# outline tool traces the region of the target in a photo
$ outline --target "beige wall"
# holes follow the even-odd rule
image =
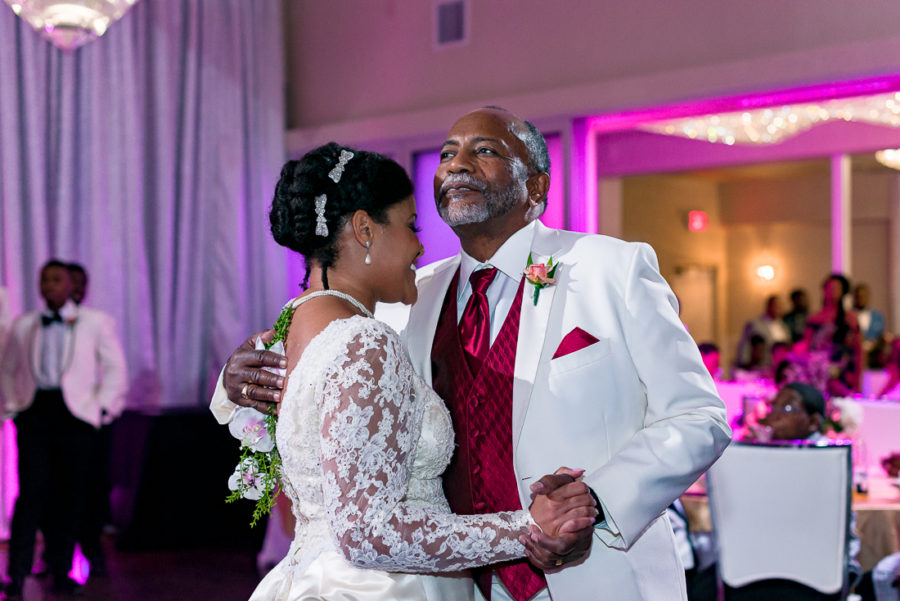
[[[726,326],[725,318],[726,284],[728,277],[728,266],[726,260],[726,232],[721,223],[718,185],[713,181],[681,176],[627,178],[623,180],[623,201],[622,238],[629,241],[640,241],[649,243],[656,250],[662,275],[672,283],[679,269],[695,266],[714,267],[716,271],[716,301],[708,308],[715,312],[716,342],[721,343]],[[702,210],[708,213],[709,224],[706,232],[690,232],[687,227],[687,213],[691,210]],[[697,329],[686,323],[693,332]],[[677,295],[679,290],[673,285]]]
[[[600,2],[593,0],[471,0],[471,43],[451,49],[435,49],[432,42],[434,0],[285,0],[287,122],[298,136],[294,144],[313,144],[329,137],[361,139],[441,132],[463,110],[486,103],[499,103],[530,118],[602,112],[656,104],[897,72],[900,62],[900,4],[893,0],[867,0],[864,9],[849,0],[809,0],[745,2],[715,0]]]
[[[728,255],[733,277],[728,287],[729,309],[728,332],[738,332],[745,321],[760,313],[766,296],[777,293],[785,296],[795,287],[807,288],[814,311],[821,304],[820,284],[831,271],[830,216],[830,176],[826,173],[786,179],[736,182],[721,185],[723,224],[728,230]],[[872,288],[872,306],[888,313],[888,256],[887,247],[890,174],[853,170],[852,175],[851,281],[865,281]],[[776,280],[763,284],[754,274],[756,265],[769,258],[776,264]]]
[[[715,266],[718,271],[717,342],[722,350],[723,366],[731,362],[744,323],[762,312],[766,297],[772,294],[781,296],[787,310],[789,290],[799,286],[808,290],[813,310],[821,305],[820,285],[831,266],[829,177],[826,171],[790,178],[741,180],[718,183],[713,179],[681,175],[625,178],[623,189],[623,239],[647,241],[657,250],[663,275],[670,280],[678,267],[695,264]],[[872,288],[872,305],[888,314],[888,206],[890,174],[853,171],[852,281],[865,281]],[[711,219],[706,233],[690,233],[685,226],[685,213],[691,209],[706,209]],[[772,264],[776,271],[776,278],[769,282],[756,277],[756,268],[762,264]]]

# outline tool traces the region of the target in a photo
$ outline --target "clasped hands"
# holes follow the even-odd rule
[[[530,527],[529,536],[523,536],[519,539],[525,547],[527,557],[534,566],[545,571],[559,570],[566,564],[578,561],[588,554],[591,544],[594,526],[598,511],[594,497],[585,483],[577,480],[585,471],[561,467],[553,475],[546,475],[531,486],[533,502],[529,508],[533,518],[540,528]]]
[[[579,560],[589,553],[597,511],[596,503],[586,484],[577,480],[584,471],[561,467],[553,474],[546,475],[531,485],[532,499],[530,510],[533,518],[540,527],[529,526],[529,534],[519,537],[529,561],[537,568],[547,571],[558,571],[565,565]],[[251,407],[266,414],[273,405],[278,409],[284,384],[284,378],[263,368],[287,368],[286,358],[279,354],[254,348],[257,337],[268,343],[275,336],[272,329],[253,334],[228,359],[223,374],[223,384],[229,399],[239,405]]]

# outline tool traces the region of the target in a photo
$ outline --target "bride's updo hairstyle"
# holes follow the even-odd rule
[[[270,212],[271,232],[276,242],[303,255],[307,265],[303,287],[307,287],[310,271],[310,261],[314,260],[321,265],[324,288],[328,289],[327,268],[333,265],[338,256],[337,237],[349,218],[358,210],[365,210],[376,223],[387,223],[386,212],[390,207],[412,195],[413,185],[404,169],[394,161],[376,153],[348,148],[332,142],[308,152],[298,161],[288,161],[284,166],[277,184]],[[321,205],[324,194],[324,209],[317,211],[317,201]]]

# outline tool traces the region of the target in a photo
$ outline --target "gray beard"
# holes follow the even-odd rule
[[[484,190],[483,195],[484,202],[477,204],[450,203],[446,205],[438,204],[438,211],[441,218],[448,226],[453,227],[476,223],[483,223],[493,218],[499,217],[508,213],[519,203],[521,198],[528,195],[524,180],[520,186],[513,185],[505,189],[497,190],[489,187]]]

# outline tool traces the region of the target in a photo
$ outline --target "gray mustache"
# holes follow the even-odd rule
[[[463,173],[448,176],[441,185],[441,195],[445,194],[448,188],[463,185],[471,187],[478,190],[483,193],[486,188],[485,184],[473,176],[468,174]]]

